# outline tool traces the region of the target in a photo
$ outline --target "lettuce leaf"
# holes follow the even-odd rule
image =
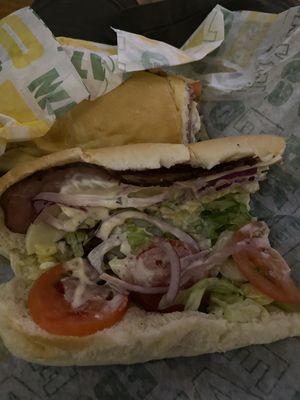
[[[159,228],[152,224],[147,221],[138,219],[134,219],[126,221],[122,228],[122,232],[126,234],[128,242],[131,247],[133,253],[136,254],[142,250],[148,248],[155,237],[168,237],[169,235],[163,233]]]
[[[231,322],[250,322],[255,319],[260,318],[268,314],[268,311],[261,305],[257,303],[253,300],[249,298],[244,299],[240,299],[233,303],[229,303],[220,300],[217,296],[213,296],[211,299],[212,304],[210,308],[210,312],[218,316],[218,317],[222,317]]]
[[[65,240],[66,242],[70,247],[74,256],[77,257],[82,257],[84,254],[84,247],[83,247],[90,239],[94,234],[94,231],[88,232],[84,230],[79,230],[75,232],[68,232],[65,236]]]
[[[205,293],[209,292],[211,295],[214,294],[220,296],[221,299],[224,299],[231,303],[240,297],[240,289],[229,281],[225,279],[215,278],[207,278],[200,281],[188,289],[182,290],[177,297],[175,303],[184,305],[186,311],[197,311],[199,308],[202,300]]]
[[[257,303],[261,305],[268,305],[272,303],[273,301],[273,299],[267,296],[262,293],[252,285],[250,283],[246,283],[241,286],[241,289],[245,297],[249,298],[253,300]]]
[[[244,194],[236,193],[231,193],[212,201],[199,203],[199,200],[189,200],[182,204],[178,204],[171,202],[165,202],[156,208],[155,214],[169,221],[193,236],[199,240],[210,239],[214,244],[221,233],[227,230],[235,231],[252,220],[249,210],[249,195],[245,193]]]
[[[123,225],[123,232],[126,233],[127,239],[130,246],[134,254],[138,253],[141,249],[149,247],[153,239],[153,235],[146,231],[147,230],[143,227],[139,226],[135,223],[132,221],[130,221]]]
[[[244,225],[250,222],[252,218],[249,213],[247,204],[241,201],[241,197],[237,195],[228,195],[203,205],[203,210],[201,213],[201,218],[203,221],[203,228],[205,235],[215,242],[220,234],[221,233],[226,230],[236,231],[237,230]]]
[[[204,295],[207,296],[206,302],[208,303],[207,310],[210,313],[233,322],[247,322],[265,315],[269,312],[263,307],[262,302],[265,304],[270,304],[265,302],[261,301],[261,297],[253,296],[253,298],[247,297],[242,289],[226,279],[222,278],[207,278],[200,281],[188,289],[181,291],[177,297],[176,302],[178,304],[184,304],[186,311],[196,311],[200,308]],[[249,290],[248,293],[253,294]]]
[[[239,270],[235,262],[232,257],[229,257],[221,266],[220,268],[220,272],[224,278],[226,278],[232,281],[241,282],[246,282],[247,280],[242,274]]]

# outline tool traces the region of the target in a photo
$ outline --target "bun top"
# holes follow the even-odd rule
[[[79,148],[70,149],[58,152],[30,161],[25,164],[19,165],[12,169],[0,179],[0,194],[2,194],[7,188],[28,176],[38,171],[53,167],[76,162],[80,162],[92,164],[116,171],[134,170],[139,171],[150,169],[158,169],[162,167],[169,168],[175,165],[183,164],[210,169],[217,165],[225,162],[234,161],[244,158],[252,157],[268,164],[282,155],[285,148],[285,140],[279,136],[265,135],[241,136],[227,137],[209,140],[189,145],[177,144],[173,144],[145,143],[103,148],[92,150],[83,150]]]
[[[182,143],[183,139],[182,135],[186,122],[183,117],[188,109],[189,99],[186,95],[188,86],[188,81],[176,76],[163,77],[147,72],[137,72],[115,89],[92,101],[86,100],[77,105],[61,117],[57,119],[46,135],[35,140],[35,145],[44,152],[53,152],[78,147],[88,149],[121,145],[132,143],[152,143],[154,138],[161,143]]]

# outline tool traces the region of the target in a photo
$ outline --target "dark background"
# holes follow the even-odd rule
[[[55,36],[63,36],[83,39],[101,43],[116,44],[116,36],[110,26],[136,33],[142,34],[148,37],[164,41],[175,46],[180,47],[217,3],[233,11],[241,9],[277,13],[299,4],[299,0],[175,0],[166,0],[162,1],[154,0],[35,0],[32,6],[48,26]],[[19,8],[32,4],[32,0],[0,0],[0,18]]]

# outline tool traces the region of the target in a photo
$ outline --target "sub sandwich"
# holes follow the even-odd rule
[[[16,277],[0,287],[0,335],[7,348],[15,355],[29,361],[47,365],[83,365],[144,362],[148,360],[223,351],[256,343],[265,343],[300,334],[300,319],[297,306],[300,302],[300,291],[290,275],[290,268],[279,253],[269,245],[267,224],[252,215],[249,203],[251,194],[257,191],[272,164],[280,162],[285,146],[281,137],[260,135],[222,138],[189,145],[175,144],[140,144],[90,150],[75,148],[45,156],[13,169],[0,179],[1,213],[0,245],[2,254],[9,258]]]
[[[191,143],[199,140],[199,134],[201,126],[200,116],[198,110],[198,104],[201,93],[201,86],[199,82],[195,82],[178,76],[162,76],[148,72],[139,72],[134,74],[126,81],[115,89],[93,101],[85,100],[57,120],[48,133],[35,141],[36,146],[43,151],[51,152],[78,146],[82,148],[95,148],[135,143],[152,143],[155,136],[156,143]]]
[[[134,74],[120,86],[105,95],[100,97],[93,101],[86,100],[77,105],[67,113],[59,117],[46,135],[31,142],[8,143],[5,154],[0,157],[0,172],[7,171],[15,166],[50,153],[76,147],[87,149],[137,143],[150,143],[154,141],[160,143],[192,143],[207,137],[199,112],[201,93],[201,84],[197,81],[192,81],[182,77],[166,75],[162,76],[148,72],[139,72]]]

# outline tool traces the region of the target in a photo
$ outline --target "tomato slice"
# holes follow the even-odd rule
[[[278,252],[270,247],[264,249],[260,248],[242,249],[232,255],[241,273],[248,279],[251,284],[264,294],[277,301],[287,303],[300,304],[300,291],[295,284],[290,276],[290,270],[284,259],[282,257]]]
[[[192,89],[194,94],[196,98],[199,98],[201,94],[202,88],[201,82],[192,82],[194,83],[190,84],[191,89]]]
[[[124,315],[127,309],[128,301],[127,296],[117,294],[112,299],[104,298],[96,298],[89,300],[77,310],[73,309],[70,303],[65,300],[61,284],[61,279],[66,276],[66,272],[62,265],[57,265],[44,273],[35,281],[29,293],[28,302],[29,312],[35,323],[48,332],[56,335],[75,336],[86,336],[111,326],[118,322]]]

